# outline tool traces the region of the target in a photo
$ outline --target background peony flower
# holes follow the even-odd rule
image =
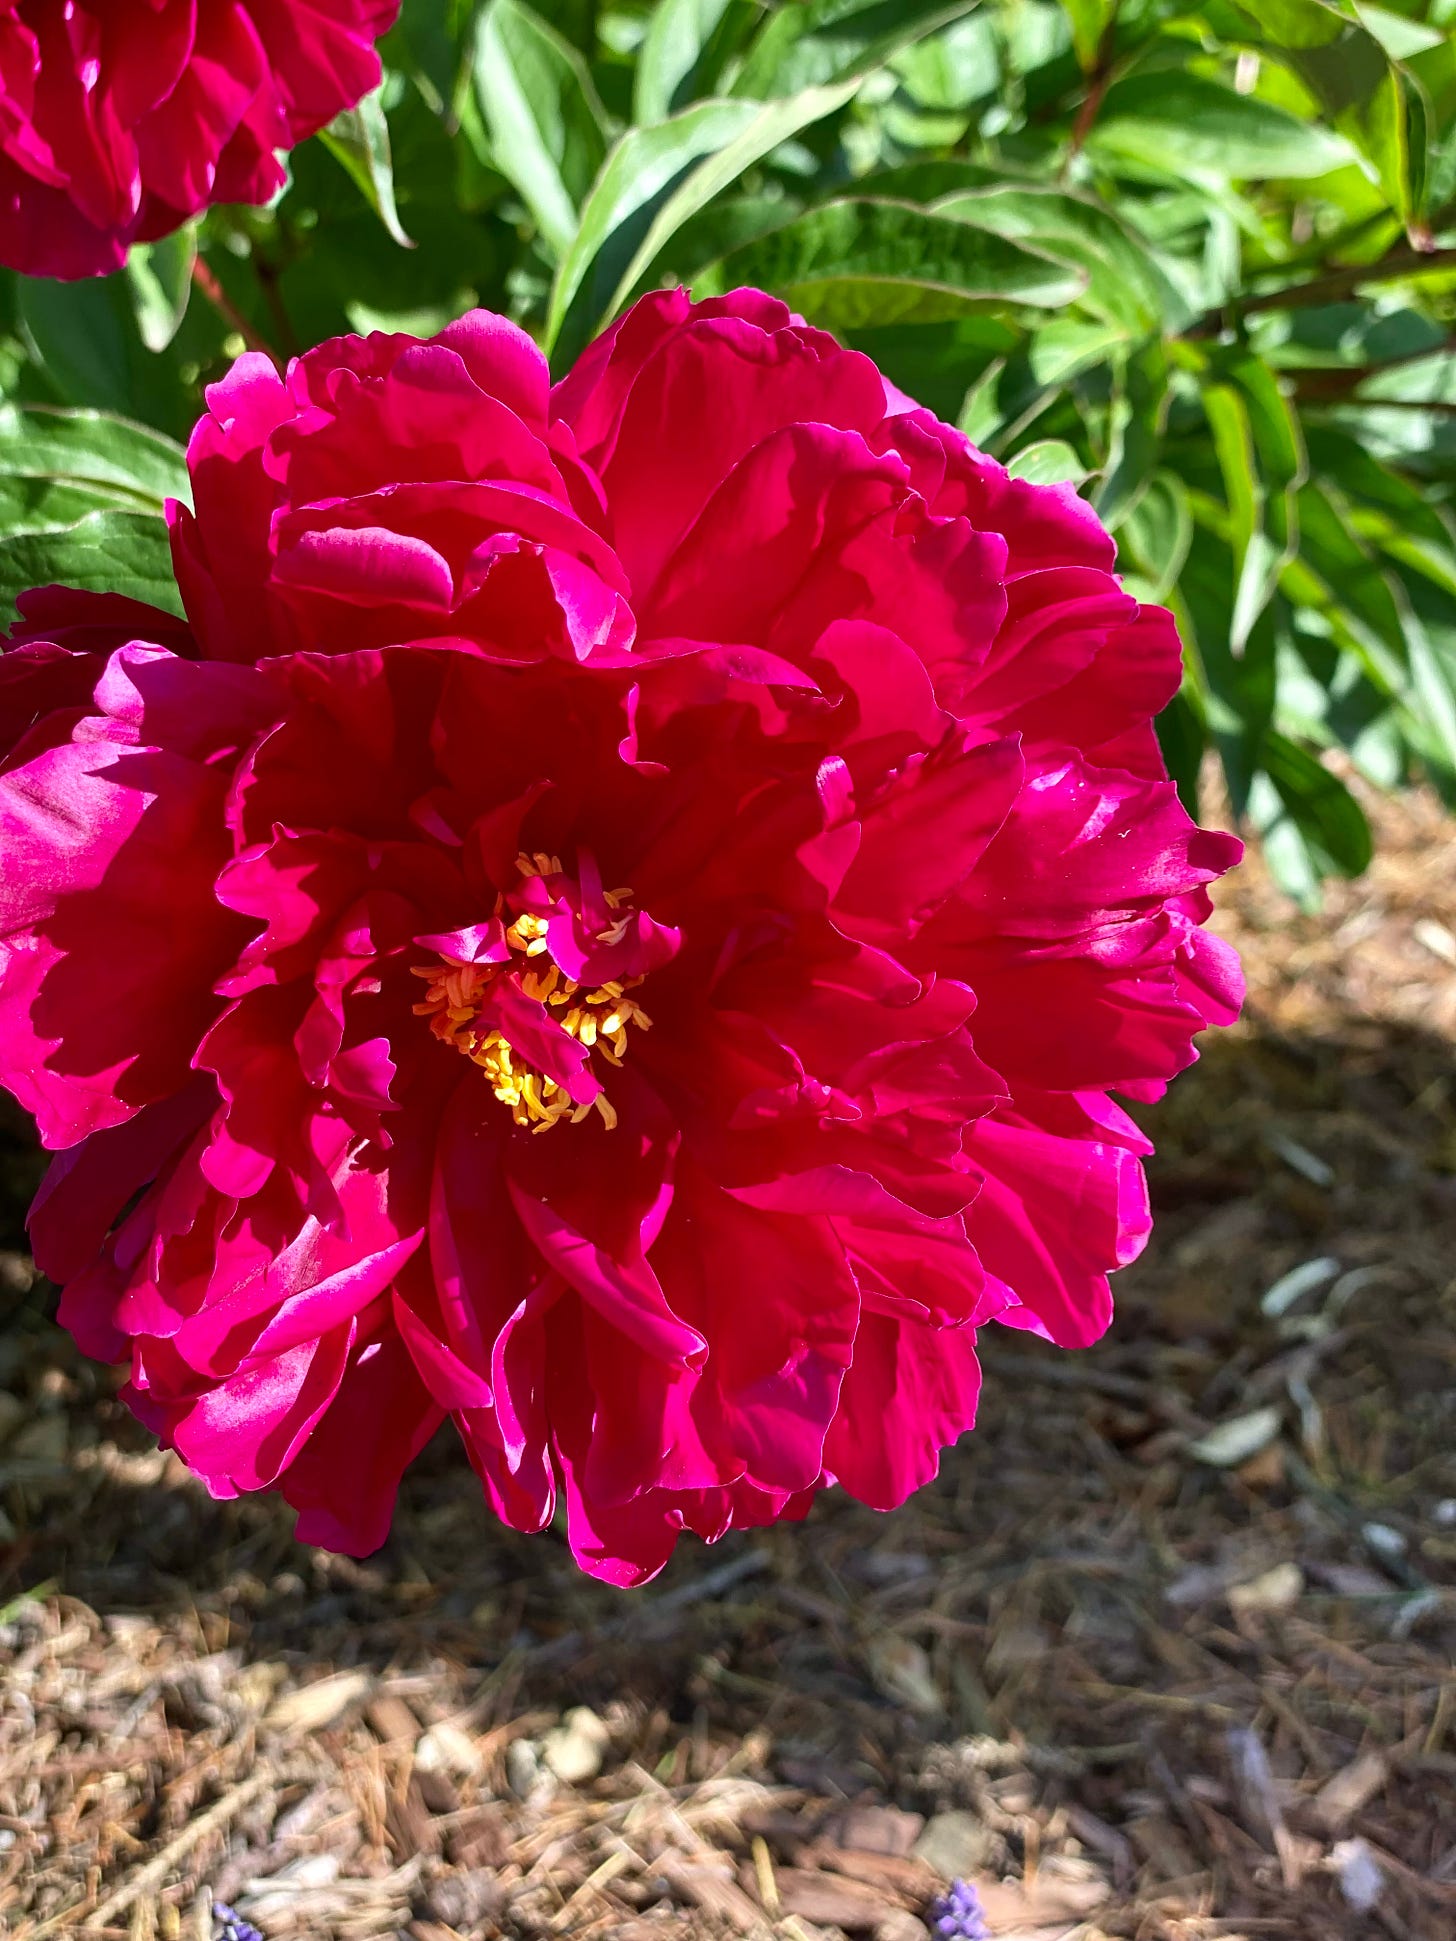
[[[285,179],[275,153],[312,134],[378,84],[381,69],[373,45],[394,22],[399,0],[76,0],[62,7],[47,0],[0,0],[0,263],[28,274],[72,278],[120,269],[131,244],[160,238],[213,202],[266,203]]]
[[[502,319],[472,316],[424,347],[398,337],[324,345],[281,379],[249,358],[215,391],[190,453],[197,507],[173,528],[192,637],[114,645],[117,614],[57,608],[70,640],[24,642],[31,680],[98,675],[90,704],[66,690],[0,774],[0,1071],[59,1152],[31,1217],[38,1261],[66,1287],[62,1316],[90,1353],[131,1362],[131,1405],[221,1495],[275,1486],[298,1508],[301,1537],[362,1553],[384,1539],[401,1471],[448,1413],[499,1516],[534,1531],[562,1504],[581,1565],[623,1585],[659,1570],[684,1528],[706,1537],[799,1514],[831,1483],[886,1509],[923,1483],[976,1414],[976,1329],[994,1320],[1081,1347],[1110,1320],[1108,1278],[1147,1238],[1142,1135],[1109,1093],[1151,1099],[1240,1001],[1237,964],[1200,925],[1238,844],[1192,826],[1166,777],[1150,722],[1180,675],[1173,623],[1122,591],[1107,534],[1071,490],[1020,483],[886,387],[872,365],[754,291],[694,306],[679,292],[645,298],[549,398],[540,355]]]

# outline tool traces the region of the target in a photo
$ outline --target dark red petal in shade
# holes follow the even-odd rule
[[[390,1330],[354,1349],[330,1408],[284,1475],[282,1495],[298,1512],[298,1539],[350,1555],[365,1556],[378,1549],[388,1535],[401,1476],[445,1417],[421,1381],[399,1335]]]

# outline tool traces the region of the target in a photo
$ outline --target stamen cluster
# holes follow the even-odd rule
[[[649,1029],[652,1021],[627,992],[643,983],[640,977],[609,981],[586,991],[549,958],[548,923],[530,910],[516,915],[502,933],[511,958],[495,963],[469,963],[450,958],[438,965],[412,966],[412,974],[427,981],[426,998],[412,1007],[416,1015],[429,1018],[432,1032],[483,1069],[496,1098],[508,1106],[517,1125],[542,1133],[566,1118],[580,1124],[595,1108],[610,1131],[619,1118],[604,1090],[580,1104],[552,1078],[525,1062],[502,1030],[483,1015],[491,992],[505,979],[515,979],[523,995],[547,1008],[551,1020],[566,1036],[597,1052],[606,1063],[618,1068],[627,1049],[627,1026]],[[615,920],[596,937],[602,944],[620,943],[630,919],[630,888],[602,892]],[[521,854],[516,864],[523,877],[561,876],[564,868],[559,856]],[[509,913],[504,895],[497,899],[495,915],[503,921]]]

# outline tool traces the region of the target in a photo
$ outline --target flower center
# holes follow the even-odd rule
[[[649,1029],[652,1021],[628,993],[644,981],[637,974],[586,987],[565,973],[552,957],[548,918],[530,909],[515,914],[503,895],[496,906],[504,949],[496,948],[487,960],[467,961],[446,955],[437,964],[411,967],[414,975],[428,982],[424,1000],[413,1007],[415,1014],[429,1019],[431,1032],[484,1070],[496,1098],[510,1107],[515,1123],[541,1133],[565,1118],[578,1123],[595,1109],[610,1130],[619,1118],[593,1068],[595,1060],[619,1068],[628,1046],[628,1028]],[[522,998],[539,1007],[530,1032],[558,1030],[589,1054],[567,1059],[581,1067],[576,1081],[542,1070],[539,1043],[535,1052],[512,1039],[508,1012]],[[619,943],[633,917],[631,890],[600,891],[611,920],[595,940],[606,946]],[[527,882],[562,877],[560,858],[539,854],[518,856],[516,865]]]

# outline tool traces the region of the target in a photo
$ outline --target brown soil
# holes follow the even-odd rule
[[[80,1362],[53,1326],[23,1248],[22,1210],[38,1164],[18,1129],[0,1147],[0,1295],[15,1309],[0,1342],[0,1925],[17,1941],[73,1930],[137,1938],[208,1935],[211,1897],[233,1904],[272,1937],[777,1936],[914,1941],[946,1872],[979,1882],[994,1934],[1023,1938],[1384,1937],[1436,1941],[1456,1933],[1456,1680],[1456,1060],[1456,829],[1420,797],[1380,808],[1378,865],[1316,918],[1295,916],[1252,864],[1232,884],[1219,921],[1248,954],[1251,1008],[1154,1112],[1156,1240],[1121,1283],[1119,1321],[1099,1348],[1074,1359],[1007,1336],[989,1340],[983,1421],[921,1497],[891,1518],[825,1499],[807,1525],[682,1550],[647,1593],[616,1595],[581,1578],[554,1537],[524,1541],[491,1526],[449,1441],[436,1445],[407,1483],[391,1544],[365,1565],[298,1548],[271,1501],[213,1504],[118,1408],[109,1374]]]

